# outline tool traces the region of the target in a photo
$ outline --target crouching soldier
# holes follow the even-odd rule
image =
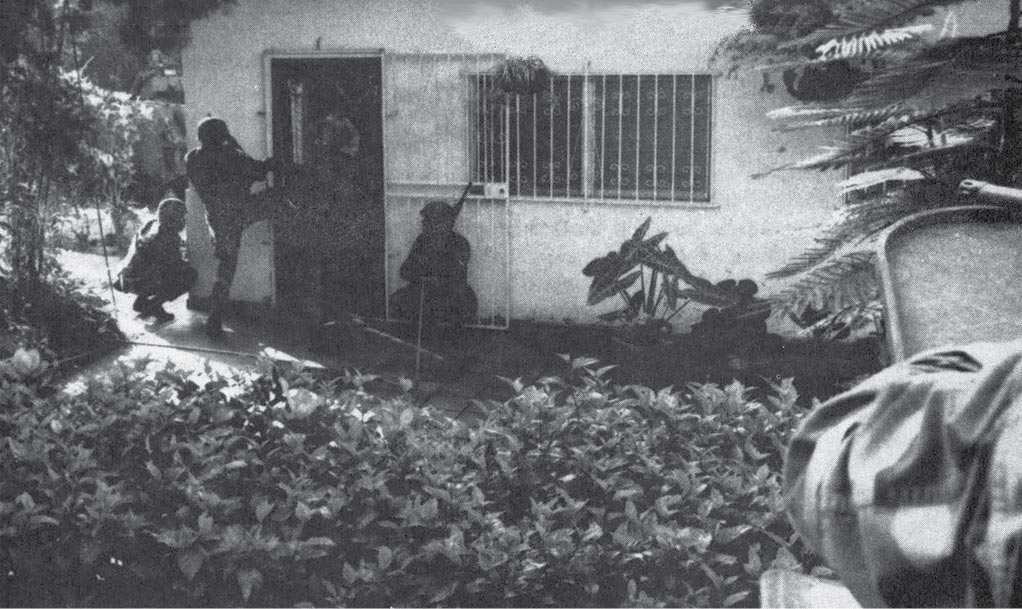
[[[113,285],[116,290],[137,295],[132,308],[143,317],[155,317],[157,323],[169,323],[175,316],[163,309],[163,304],[174,300],[189,291],[197,281],[197,271],[187,263],[183,255],[183,242],[179,233],[185,228],[186,208],[184,201],[174,198],[168,198],[159,203],[157,219],[147,222],[136,235],[123,265]]]
[[[466,238],[453,230],[459,209],[441,201],[431,201],[422,210],[422,233],[417,237],[407,258],[400,268],[400,276],[410,284],[395,291],[391,297],[392,312],[397,317],[419,321],[428,329],[442,323],[457,326],[475,319],[478,306],[477,297],[467,281],[467,267],[470,255],[470,246]]]

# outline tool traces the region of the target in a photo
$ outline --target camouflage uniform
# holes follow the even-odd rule
[[[1022,352],[1022,340],[1010,343],[984,343],[926,351],[891,367],[813,410],[793,437],[786,456],[784,486],[790,518],[804,541],[833,568],[862,606],[1019,606],[1022,601]]]
[[[471,248],[466,238],[452,230],[455,214],[450,206],[437,201],[429,203],[422,212],[425,223],[438,223],[445,226],[441,231],[424,231],[416,239],[408,256],[400,268],[400,276],[410,284],[393,292],[390,299],[392,314],[398,318],[418,320],[420,312],[420,303],[423,322],[428,326],[440,323],[459,325],[473,320],[477,313],[478,305],[476,295],[468,283],[467,270]]]
[[[143,296],[152,296],[160,302],[172,301],[187,292],[196,281],[197,271],[188,264],[182,256],[183,242],[179,234],[156,230],[159,226],[157,220],[151,220],[139,231],[129,252],[124,266],[118,275],[116,287],[122,291]]]
[[[219,262],[215,281],[211,295],[209,327],[218,326],[221,318],[235,272],[242,234],[249,224],[269,217],[268,212],[260,206],[251,205],[249,192],[253,183],[263,180],[269,170],[270,161],[258,161],[248,156],[235,145],[231,137],[231,143],[203,142],[199,147],[188,152],[185,161],[189,179],[206,208],[206,218],[213,235],[215,255]],[[200,141],[203,139],[200,124]]]

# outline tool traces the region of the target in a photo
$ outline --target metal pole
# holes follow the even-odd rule
[[[636,133],[635,172],[635,200],[640,199],[640,189],[642,180],[641,171],[641,160],[640,156],[641,142],[641,75],[636,75],[636,99],[635,110],[636,118],[635,125]]]
[[[419,380],[422,349],[423,319],[424,303],[425,283],[420,281],[420,294],[418,314],[418,323],[416,345],[415,380]]]
[[[677,150],[677,73],[672,76],[672,139],[671,162],[671,202],[676,201]]]

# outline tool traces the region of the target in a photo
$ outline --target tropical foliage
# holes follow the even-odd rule
[[[758,606],[757,577],[772,564],[796,569],[802,552],[783,513],[779,479],[783,446],[802,413],[790,382],[780,383],[769,399],[750,401],[743,386],[698,385],[681,392],[611,384],[594,360],[569,360],[564,376],[528,386],[510,380],[518,395],[505,403],[487,403],[488,417],[471,425],[416,406],[398,390],[392,398],[375,397],[363,389],[374,378],[354,373],[326,383],[300,370],[266,366],[262,372],[226,376],[165,366],[125,365],[72,391],[54,392],[47,382],[50,369],[38,353],[22,348],[0,363],[0,603],[11,606]]]
[[[88,0],[53,2],[42,0],[5,0],[0,21],[0,244],[0,273],[6,288],[0,291],[0,322],[24,320],[26,311],[55,292],[44,284],[53,277],[57,266],[47,244],[60,215],[71,206],[87,206],[98,201],[111,209],[113,233],[125,233],[127,209],[121,196],[134,174],[133,144],[138,140],[140,123],[150,120],[152,107],[129,99],[125,95],[102,90],[81,77],[82,62],[78,42],[89,26],[92,3]],[[156,3],[142,3],[158,17],[157,22],[185,23],[227,4],[223,1],[187,2],[168,0]]]
[[[592,278],[586,302],[592,307],[614,297],[621,297],[623,307],[599,316],[601,320],[612,322],[622,322],[642,329],[653,335],[672,331],[670,321],[689,304],[693,303],[728,311],[739,316],[752,315],[763,308],[764,301],[754,298],[759,286],[750,280],[726,280],[715,284],[711,281],[693,274],[680,260],[672,247],[664,242],[669,233],[663,232],[646,237],[653,219],[649,216],[619,248],[589,262],[583,269],[583,275]]]
[[[1019,118],[1022,47],[1018,2],[983,2],[981,8],[1004,11],[1005,30],[982,35],[958,35],[957,0],[846,0],[825,5],[817,0],[764,0],[753,3],[754,28],[729,40],[718,51],[716,61],[732,70],[752,64],[763,71],[765,84],[779,70],[786,87],[801,103],[770,113],[782,130],[831,127],[844,135],[815,156],[764,172],[795,170],[843,170],[849,177],[840,183],[846,202],[814,246],[771,274],[770,278],[792,278],[788,288],[776,301],[777,308],[796,313],[810,305],[852,317],[875,314],[878,289],[873,260],[873,241],[882,230],[911,213],[936,207],[969,203],[959,194],[957,185],[966,177],[1011,186],[1022,185]],[[846,74],[838,83],[826,81],[828,73]]]
[[[105,228],[112,234],[126,235],[129,211],[121,194],[134,175],[133,147],[141,125],[152,118],[152,108],[147,103],[130,100],[126,95],[105,91],[78,77],[77,73],[55,69],[41,70],[25,62],[6,73],[0,87],[3,103],[0,107],[0,184],[0,274],[8,278],[10,290],[0,305],[5,314],[18,318],[25,307],[37,302],[45,291],[41,284],[55,276],[56,264],[48,244],[71,209],[97,212],[100,205],[109,210],[114,224]]]
[[[166,51],[178,48],[188,39],[190,23],[208,15],[236,4],[236,0],[97,0],[106,3],[125,7],[126,11],[119,28],[122,41],[142,57],[155,49]]]

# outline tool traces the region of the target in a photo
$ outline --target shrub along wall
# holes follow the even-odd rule
[[[123,366],[77,395],[50,394],[36,382],[37,361],[20,353],[0,367],[0,605],[231,606],[248,605],[493,606],[755,606],[757,578],[770,563],[797,566],[798,545],[781,511],[778,474],[782,447],[799,414],[790,382],[763,403],[747,401],[742,386],[693,386],[686,392],[611,385],[593,360],[574,360],[565,378],[547,378],[528,388],[514,382],[517,398],[487,407],[492,413],[484,422],[469,425],[411,405],[410,399],[373,397],[360,389],[368,377],[353,375],[324,385],[299,371],[266,367],[265,372],[226,378],[167,367]]]

